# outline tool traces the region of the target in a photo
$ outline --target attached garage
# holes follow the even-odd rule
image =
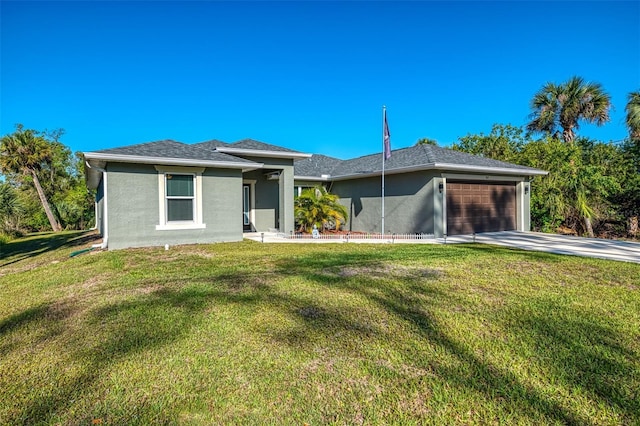
[[[517,215],[516,184],[512,182],[497,182],[447,181],[446,188],[446,211],[447,235],[453,235],[512,230],[517,229]]]

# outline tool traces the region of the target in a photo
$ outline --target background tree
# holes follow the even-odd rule
[[[579,127],[579,121],[585,121],[600,126],[609,121],[609,112],[611,105],[610,97],[598,83],[585,82],[581,77],[574,76],[565,83],[559,85],[552,83],[545,84],[534,96],[531,102],[531,121],[527,126],[527,130],[534,132],[542,132],[555,137],[559,137],[559,129],[562,129],[562,139],[567,143],[572,143],[575,138],[575,132]]]
[[[629,135],[631,140],[640,143],[640,91],[630,92],[628,102],[625,109],[626,113],[626,124],[629,131]]]
[[[621,236],[627,233],[631,236],[637,235],[631,219],[640,215],[640,156],[635,156],[629,142],[619,145],[577,137],[573,143],[566,144],[560,139],[549,136],[541,140],[528,140],[521,127],[495,124],[490,134],[467,135],[454,144],[454,149],[486,157],[542,169],[550,173],[546,176],[536,177],[531,183],[531,219],[533,229],[549,232],[572,232],[577,234]]]
[[[426,138],[422,138],[418,139],[415,145],[431,145],[438,146],[438,142],[434,139]]]
[[[330,193],[322,186],[305,189],[294,201],[294,215],[300,231],[305,231],[309,232],[315,224],[321,230],[334,228],[338,231],[342,224],[346,223],[348,215],[346,208],[338,202],[339,196]]]
[[[591,237],[595,236],[594,228],[609,222],[619,222],[621,218],[615,200],[623,191],[623,185],[630,171],[629,162],[625,160],[623,153],[617,146],[578,137],[575,144],[566,144],[555,138],[549,137],[545,139],[527,144],[522,153],[520,164],[527,165],[549,171],[549,175],[535,179],[532,183],[532,219],[538,227],[547,232],[553,232],[561,226],[568,228],[579,234],[585,233]]]
[[[25,129],[20,123],[13,134],[2,137],[0,144],[0,171],[4,174],[13,174],[21,177],[24,182],[31,182],[36,191],[51,227],[55,231],[60,231],[61,227],[52,211],[47,197],[40,182],[39,173],[47,163],[50,163],[52,159],[52,152],[51,147],[43,137],[33,130]]]
[[[24,210],[19,198],[18,193],[12,185],[6,182],[0,182],[0,235],[6,235],[10,237],[22,236],[21,221],[23,217]]]
[[[502,161],[511,162],[517,161],[518,156],[526,142],[524,137],[522,128],[513,126],[509,124],[505,125],[498,124],[494,124],[489,135],[485,135],[482,133],[475,135],[468,134],[452,145],[452,149]]]
[[[620,195],[618,201],[621,210],[625,216],[626,220],[628,236],[636,238],[640,235],[640,91],[630,92],[625,110],[626,112],[626,124],[629,131],[629,139],[625,141],[621,147],[627,159],[631,164],[632,170],[629,176],[625,181],[624,190]]]
[[[79,153],[74,154],[60,140],[64,130],[42,131],[29,130],[18,124],[15,132],[2,138],[0,142],[0,180],[10,187],[5,190],[18,208],[9,211],[0,211],[0,222],[5,224],[4,229],[0,228],[0,233],[10,237],[32,231],[42,231],[56,228],[51,223],[49,212],[58,228],[71,229],[86,229],[94,219],[93,192],[86,188],[84,176],[84,161]],[[47,204],[42,203],[43,197]]]

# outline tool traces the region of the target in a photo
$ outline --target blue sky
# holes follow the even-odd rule
[[[35,129],[66,129],[62,141],[76,151],[89,151],[163,139],[173,139],[189,143],[215,139],[231,142],[248,137],[302,151],[347,158],[381,151],[381,107],[387,105],[392,149],[412,146],[421,137],[433,138],[445,146],[470,133],[489,133],[493,123],[524,125],[530,112],[529,103],[534,93],[547,81],[562,83],[575,74],[602,84],[613,100],[612,122],[603,127],[583,125],[578,134],[608,141],[625,139],[624,112],[628,92],[640,89],[640,1],[534,2],[178,2],[0,2],[1,29],[0,134],[12,133],[16,122]]]

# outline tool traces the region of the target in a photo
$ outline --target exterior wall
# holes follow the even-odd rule
[[[232,169],[206,169],[202,174],[202,200],[203,222],[207,227],[200,229],[186,229],[156,230],[160,220],[159,204],[160,200],[158,172],[153,165],[139,165],[119,163],[109,163],[106,168],[108,177],[107,194],[108,208],[106,221],[108,225],[108,248],[113,249],[132,247],[219,242],[224,241],[238,241],[242,239],[242,175],[240,170]]]
[[[254,221],[252,228],[259,233],[275,229],[288,233],[294,230],[294,214],[293,210],[294,196],[293,159],[288,159],[261,157],[241,156],[249,160],[264,164],[263,168],[245,173],[242,177],[246,180],[255,180],[255,204],[252,208]],[[267,173],[281,171],[278,180],[267,180]]]
[[[385,176],[385,233],[426,233],[430,234],[434,232],[434,208],[433,173],[425,172],[411,172],[413,173],[395,174]],[[330,187],[330,191],[340,197],[340,201],[347,209],[349,213],[349,219],[345,227],[348,231],[381,232],[381,177],[371,177],[373,178],[354,179],[346,181],[336,181]]]

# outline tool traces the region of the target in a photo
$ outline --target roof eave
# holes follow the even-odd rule
[[[257,150],[237,148],[217,147],[215,151],[229,154],[244,155],[257,157],[278,158],[290,158],[295,160],[300,159],[310,158],[312,154],[293,152],[274,151],[264,150]]]
[[[83,153],[86,160],[95,160],[116,162],[148,164],[186,166],[214,167],[219,168],[242,169],[243,172],[262,168],[265,164],[252,162],[250,163],[242,162],[222,161],[194,159],[163,157],[156,157],[129,155],[100,153],[92,152]]]
[[[543,176],[548,174],[548,172],[541,170],[530,168],[532,169],[507,168],[505,167],[493,167],[481,166],[467,165],[444,163],[433,163],[433,169],[443,170],[462,171],[478,173],[486,173],[510,175],[523,176]]]
[[[304,176],[294,175],[294,180],[303,181],[312,181],[323,182],[327,182],[332,180],[332,177],[326,177],[308,176]]]
[[[431,163],[422,165],[390,169],[385,170],[385,175],[405,173],[417,171],[434,170],[441,170],[477,173],[487,173],[503,175],[518,176],[543,176],[549,173],[545,171],[536,169],[529,169],[507,168],[465,165],[446,163]],[[381,170],[373,171],[337,176],[332,176],[327,180],[334,181],[347,180],[357,178],[364,178],[382,175]]]

